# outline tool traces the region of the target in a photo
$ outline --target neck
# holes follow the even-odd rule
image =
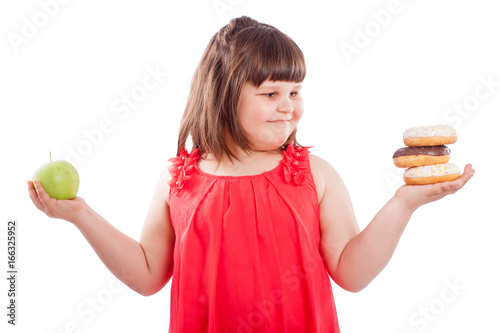
[[[220,166],[227,168],[238,168],[251,165],[257,163],[257,164],[261,163],[271,157],[279,155],[282,155],[282,151],[281,147],[277,147],[273,149],[260,150],[254,148],[250,151],[246,152],[237,145],[234,142],[230,136],[226,136],[226,140],[225,141],[227,146],[237,159],[231,158],[225,153],[220,161],[217,161],[213,153],[207,153],[203,159],[209,162],[213,162]]]
[[[280,147],[270,150],[254,150],[246,152],[239,147],[238,146],[234,147],[229,147],[231,151],[237,158],[237,160],[233,158],[231,159],[225,154],[220,164],[223,165],[227,165],[232,166],[230,165],[245,164],[251,164],[252,162],[264,159],[270,156],[273,156],[278,154],[282,154]],[[213,158],[213,154],[209,154],[209,158]]]
[[[220,164],[230,165],[234,165],[239,163],[243,164],[247,163],[251,163],[252,161],[267,157],[271,155],[281,154],[281,150],[280,147],[269,149],[257,149],[253,146],[251,151],[246,152],[235,143],[233,139],[229,133],[226,128],[225,135],[225,141],[227,146],[232,153],[236,156],[237,160],[233,158],[231,159],[225,154]],[[213,158],[213,154],[209,154],[211,158]]]
[[[239,160],[234,159],[230,160],[226,154],[220,162],[216,160],[213,154],[208,153],[204,160],[205,164],[203,166],[206,172],[232,176],[249,175],[257,174],[263,172],[268,171],[276,167],[276,166],[283,157],[281,149],[265,151],[253,151],[246,153],[240,149],[238,149],[239,154],[237,156]]]

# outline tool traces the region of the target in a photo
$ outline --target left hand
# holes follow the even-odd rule
[[[74,223],[87,206],[86,201],[79,197],[69,200],[56,200],[48,195],[43,188],[39,180],[28,180],[27,184],[29,195],[34,205],[48,216],[52,218],[63,219]]]
[[[475,170],[473,169],[471,164],[467,164],[464,169],[464,171],[460,177],[455,181],[424,185],[404,185],[397,190],[395,196],[405,201],[409,208],[413,211],[423,205],[440,199],[461,189],[470,179],[474,174]]]

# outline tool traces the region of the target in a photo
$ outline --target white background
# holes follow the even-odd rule
[[[80,196],[117,228],[138,240],[156,179],[176,151],[178,125],[185,105],[192,74],[211,36],[234,16],[246,15],[275,26],[293,38],[305,53],[308,72],[304,84],[305,114],[299,125],[298,142],[315,147],[310,151],[326,159],[336,168],[348,186],[360,226],[363,229],[402,183],[400,172],[392,163],[392,152],[403,146],[402,133],[407,127],[438,124],[454,124],[459,132],[458,142],[452,146],[451,161],[462,167],[472,162],[477,174],[459,193],[423,207],[415,213],[389,265],[366,289],[354,295],[333,285],[342,332],[412,333],[417,332],[497,332],[500,294],[498,187],[496,140],[500,117],[500,56],[498,11],[491,0],[459,1],[402,0],[398,1],[266,1],[262,0],[130,1],[69,1],[54,8],[55,1],[35,1],[3,1],[0,5],[0,143],[1,147],[0,176],[1,266],[6,275],[6,226],[8,218],[18,219],[18,326],[6,325],[7,280],[0,279],[1,331],[16,332],[167,332],[169,320],[170,283],[155,296],[143,297],[117,283],[75,227],[64,221],[49,219],[32,205],[25,186],[35,170],[50,159],[67,159],[68,149],[84,145],[84,131],[93,133],[103,119],[109,119],[114,127],[95,142],[77,167],[81,178]],[[169,73],[128,115],[113,112],[113,104],[142,84],[148,68]],[[347,57],[340,46],[348,44],[357,51]],[[51,17],[41,8],[51,2]],[[488,88],[481,83],[481,77],[494,83]],[[454,105],[462,106],[462,114],[453,111]],[[96,311],[90,305],[92,298],[97,299]],[[418,314],[428,309],[428,317]],[[35,30],[26,27],[36,22]],[[459,285],[452,291],[449,284]]]

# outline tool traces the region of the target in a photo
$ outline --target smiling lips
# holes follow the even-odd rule
[[[282,120],[268,121],[274,123],[279,123],[283,122],[283,123],[292,120],[290,119],[284,119],[286,120]]]
[[[288,120],[277,120],[273,121],[270,121],[268,122],[274,125],[278,128],[288,128],[289,125],[288,125],[290,121]]]

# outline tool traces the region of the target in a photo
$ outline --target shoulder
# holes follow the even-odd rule
[[[157,185],[156,186],[157,190],[157,194],[160,194],[168,206],[169,204],[169,198],[170,188],[169,183],[172,178],[171,172],[170,172],[168,167],[165,167],[161,173],[158,179]]]
[[[334,167],[325,159],[313,154],[309,154],[309,158],[311,170],[314,180],[315,185],[318,193],[318,203],[321,204],[325,199],[325,194],[329,196],[334,196],[338,198],[338,196],[343,196],[347,194],[347,189],[341,177]]]
[[[326,187],[330,182],[332,177],[339,177],[336,171],[329,162],[322,158],[318,156],[313,154],[309,154],[309,158],[311,170],[318,195],[318,201],[320,204],[324,196]]]

